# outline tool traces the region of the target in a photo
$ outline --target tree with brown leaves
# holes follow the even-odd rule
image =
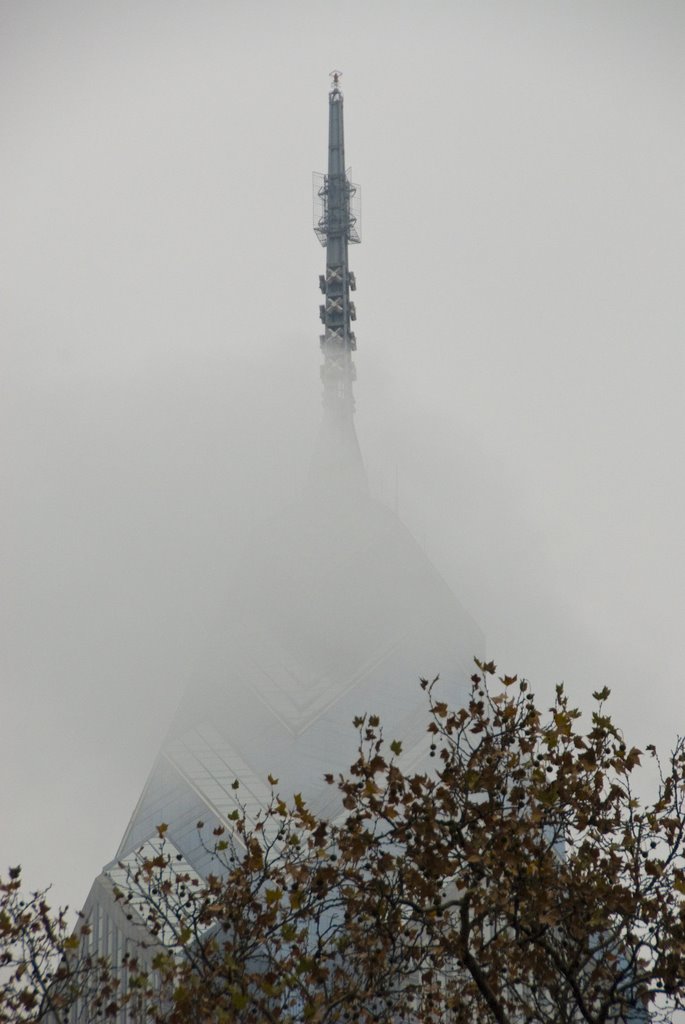
[[[428,748],[420,768],[404,767],[401,738],[386,739],[377,716],[358,717],[359,753],[348,774],[326,780],[340,791],[342,810],[335,822],[316,818],[298,795],[288,804],[271,778],[272,800],[255,819],[239,809],[205,842],[213,848],[217,872],[204,881],[178,865],[165,840],[166,825],[126,870],[115,896],[141,924],[140,951],[118,971],[84,953],[87,935],[67,936],[62,915],[51,915],[42,894],[20,905],[18,877],[2,885],[0,1021],[69,1020],[71,1002],[91,1021],[104,1016],[162,1024],[198,1022],[351,1024],[408,1021],[424,1024],[558,1024],[665,1021],[685,1005],[685,745],[679,740],[665,764],[647,747],[658,771],[657,791],[651,804],[640,803],[632,783],[646,754],[628,744],[606,711],[607,689],[595,694],[596,707],[586,725],[560,685],[551,708],[543,713],[525,681],[506,676],[496,681],[494,665],[479,663],[466,707],[452,707],[438,682],[423,682],[428,704]]]

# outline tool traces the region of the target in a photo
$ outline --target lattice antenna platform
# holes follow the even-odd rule
[[[321,245],[326,247],[329,232],[329,228],[328,175],[318,172],[313,172],[313,228]],[[349,180],[351,172],[349,168],[345,176],[346,204],[346,215],[344,219],[348,243],[356,244],[361,242],[361,186]]]

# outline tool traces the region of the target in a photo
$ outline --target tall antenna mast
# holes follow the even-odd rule
[[[325,331],[320,337],[323,360],[321,375],[323,386],[323,418],[322,444],[336,450],[318,451],[319,465],[323,456],[330,467],[353,454],[359,470],[362,465],[353,419],[354,409],[353,383],[356,377],[352,354],[356,349],[356,338],[351,326],[356,317],[356,310],[350,295],[356,288],[355,276],[349,269],[347,245],[360,242],[360,188],[350,181],[345,165],[343,109],[343,95],[340,89],[341,71],[331,71],[332,84],[329,94],[328,170],[326,175],[314,174],[314,230],[322,246],[326,247],[326,270],[318,281],[325,300],[320,307],[320,317]]]

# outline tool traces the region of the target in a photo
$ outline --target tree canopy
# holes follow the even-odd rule
[[[558,686],[551,708],[542,711],[527,681],[497,674],[494,664],[478,663],[466,705],[453,707],[439,680],[422,681],[427,703],[426,755],[409,765],[399,737],[386,737],[376,715],[357,717],[358,755],[347,774],[325,780],[339,792],[341,811],[334,821],[315,816],[297,793],[291,801],[280,796],[288,780],[271,779],[271,802],[256,815],[236,809],[218,829],[196,826],[214,855],[215,873],[202,880],[178,860],[163,823],[132,863],[121,866],[114,897],[140,929],[139,947],[118,966],[90,951],[87,919],[70,935],[63,912],[50,911],[45,892],[22,897],[18,868],[0,886],[0,1021],[16,1024],[47,1020],[115,1018],[163,1024],[198,1022],[365,1024],[405,1021],[439,1024],[552,1024],[665,1021],[685,1005],[685,745],[681,739],[662,762],[651,745],[643,751],[629,744],[606,710],[609,689],[597,692],[587,720]],[[646,756],[654,761],[657,780],[651,803],[638,800],[634,781]]]

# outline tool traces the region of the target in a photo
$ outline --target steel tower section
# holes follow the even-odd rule
[[[358,187],[350,181],[345,164],[343,97],[339,84],[340,72],[332,72],[333,84],[329,94],[328,170],[326,175],[315,175],[315,209],[314,228],[320,242],[326,249],[326,271],[318,280],[325,301],[320,307],[320,317],[325,331],[320,337],[323,360],[321,375],[323,386],[324,429],[331,443],[342,441],[352,445],[361,460],[353,422],[354,407],[353,384],[356,375],[352,355],[356,348],[356,340],[351,325],[356,318],[355,306],[349,294],[356,289],[355,275],[349,270],[348,244],[360,242],[359,206],[360,194]]]

